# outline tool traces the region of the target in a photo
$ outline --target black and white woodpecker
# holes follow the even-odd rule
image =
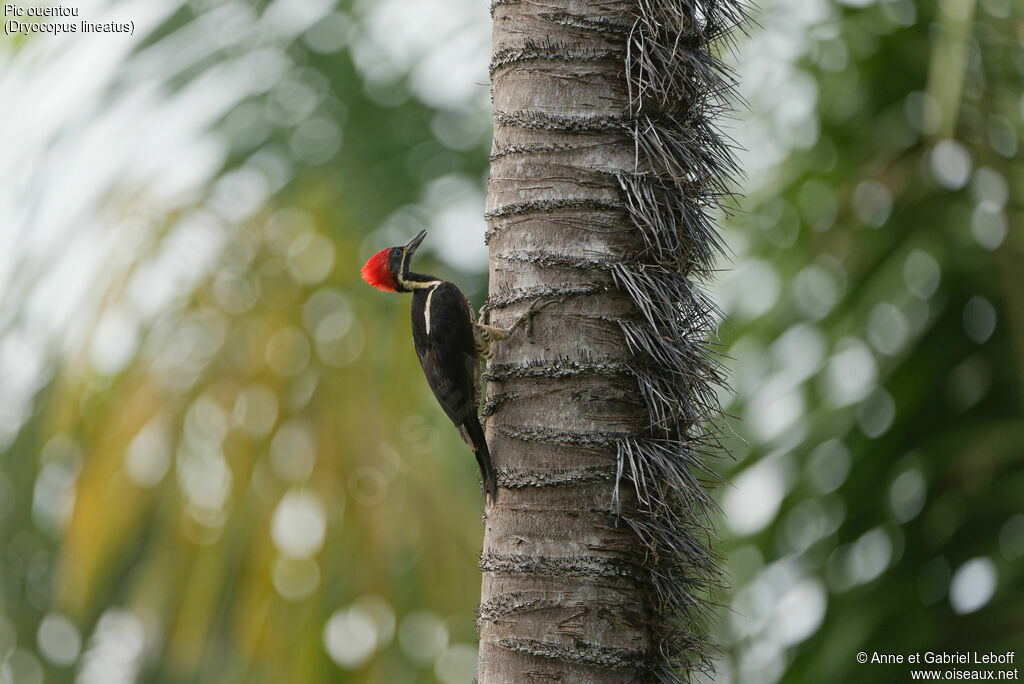
[[[477,322],[470,302],[456,285],[433,276],[411,272],[410,265],[414,253],[427,234],[424,229],[405,245],[383,249],[370,258],[360,272],[367,283],[385,292],[412,292],[412,332],[415,349],[431,390],[447,415],[457,427],[462,437],[473,450],[480,469],[485,493],[489,502],[497,498],[497,478],[477,412],[480,388],[480,356],[491,358],[493,343],[503,340],[524,320],[528,321],[535,311],[534,306],[508,330]]]

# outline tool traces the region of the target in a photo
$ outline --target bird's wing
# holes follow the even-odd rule
[[[459,426],[470,414],[475,415],[477,407],[479,366],[476,355],[471,318],[465,317],[466,298],[454,284],[446,282],[436,287],[430,298],[430,324],[425,347],[421,360],[424,371],[431,380],[431,386],[438,401],[451,420]]]

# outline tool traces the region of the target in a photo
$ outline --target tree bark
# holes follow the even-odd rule
[[[492,70],[494,134],[487,202],[491,322],[508,328],[538,296],[553,301],[536,316],[530,337],[519,332],[499,346],[487,369],[487,438],[499,473],[500,497],[485,513],[479,664],[480,684],[526,681],[595,682],[682,681],[704,665],[703,605],[717,581],[717,561],[708,547],[705,517],[710,500],[698,476],[714,436],[705,426],[717,407],[711,385],[720,380],[717,362],[704,346],[715,316],[696,284],[710,267],[718,245],[707,211],[718,203],[730,165],[729,153],[712,128],[710,116],[730,85],[708,46],[739,20],[735,6],[677,0],[494,0]]]

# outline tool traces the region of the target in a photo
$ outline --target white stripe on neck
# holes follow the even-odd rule
[[[404,287],[411,290],[420,289],[429,289],[440,285],[442,281],[438,280],[427,281],[423,282],[419,281],[407,281],[399,277],[399,283]]]
[[[430,320],[430,315],[431,299],[437,287],[440,283],[440,281],[433,281],[433,285],[431,288],[426,301],[424,313],[425,329],[426,335],[429,336],[431,327]]]

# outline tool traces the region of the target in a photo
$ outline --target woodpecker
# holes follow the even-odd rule
[[[415,349],[428,383],[439,404],[458,429],[462,437],[473,450],[480,469],[485,493],[489,503],[497,499],[497,478],[477,412],[480,387],[480,357],[491,358],[494,343],[503,340],[517,327],[522,317],[509,330],[477,322],[470,302],[456,285],[433,276],[411,272],[410,265],[414,253],[427,235],[423,229],[407,244],[381,250],[371,257],[361,270],[362,278],[376,289],[392,293],[412,293],[412,332]],[[531,306],[530,317],[535,309]]]

